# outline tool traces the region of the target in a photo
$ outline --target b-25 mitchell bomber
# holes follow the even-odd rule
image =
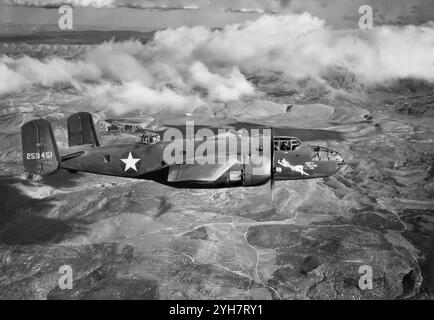
[[[167,129],[163,137],[157,133],[144,133],[140,142],[127,144],[100,145],[90,113],[81,112],[70,116],[67,121],[68,141],[69,147],[64,149],[58,148],[50,123],[42,118],[25,123],[22,127],[23,162],[25,170],[31,175],[44,176],[52,174],[62,168],[72,172],[82,172],[131,178],[146,179],[178,188],[210,188],[258,186],[269,182],[274,195],[274,181],[319,178],[331,176],[337,172],[344,163],[343,154],[330,148],[304,144],[297,137],[273,135],[274,128],[252,131],[247,134],[233,133],[207,134],[205,139],[197,133],[193,138],[184,136],[176,139]]]

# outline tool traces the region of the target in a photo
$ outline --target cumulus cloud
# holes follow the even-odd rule
[[[214,74],[209,71],[207,67],[200,62],[196,62],[191,66],[190,70],[193,82],[209,90],[208,97],[213,100],[224,101],[237,100],[246,95],[252,95],[254,92],[254,88],[244,77],[237,68],[233,67],[231,71],[226,76],[222,76],[218,74]]]
[[[191,110],[199,106],[203,103],[201,99],[195,95],[182,94],[168,88],[156,89],[145,86],[140,82],[136,81],[123,83],[122,85],[114,85],[108,82],[95,86],[88,86],[86,93],[91,97],[98,101],[99,105],[106,106],[112,110],[116,114],[123,114],[131,111],[146,110],[149,112],[156,111],[163,109],[175,111],[183,110],[181,111]]]
[[[0,64],[0,95],[6,93],[12,92],[20,90],[27,85],[27,81],[25,77],[18,73],[14,72],[14,71],[9,69],[6,65],[2,64]]]
[[[331,82],[336,75],[349,74],[355,83],[361,86],[373,86],[404,78],[414,78],[434,83],[434,24],[419,26],[383,26],[368,30],[336,30],[328,27],[325,21],[307,14],[291,14],[283,16],[263,16],[256,20],[227,26],[220,30],[212,30],[205,27],[184,27],[157,32],[153,40],[145,44],[135,41],[117,43],[109,42],[89,49],[80,59],[75,61],[52,58],[41,60],[28,57],[14,58],[0,57],[0,93],[14,92],[32,86],[55,87],[59,84],[66,84],[119,113],[139,109],[156,111],[162,108],[189,111],[210,101],[227,102],[256,94],[253,85],[246,79],[250,76],[260,74],[275,74],[291,83],[308,80],[310,86],[315,83],[329,90],[333,90]]]

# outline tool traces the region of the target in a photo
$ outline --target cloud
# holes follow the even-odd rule
[[[204,103],[198,96],[192,95],[181,94],[167,88],[159,89],[154,89],[143,85],[141,82],[125,82],[121,85],[114,85],[110,83],[106,83],[95,86],[91,86],[87,87],[86,94],[98,101],[100,105],[106,106],[112,110],[116,114],[123,114],[131,111],[146,110],[149,112],[155,112],[162,109],[174,111],[191,111]]]
[[[4,56],[0,58],[0,94],[9,93],[35,86],[55,88],[60,85],[69,85],[85,96],[91,97],[98,104],[119,113],[135,110],[157,111],[163,108],[174,110],[190,111],[210,101],[227,102],[256,94],[254,87],[246,78],[260,74],[276,74],[290,86],[300,81],[307,83],[307,88],[317,87],[330,92],[334,90],[334,82],[337,78],[348,76],[356,86],[376,86],[406,78],[412,78],[434,83],[434,24],[419,26],[382,26],[369,30],[336,30],[328,26],[325,21],[307,14],[291,14],[282,16],[262,16],[256,20],[227,26],[219,31],[203,27],[184,27],[157,32],[153,40],[143,44],[137,41],[131,41],[116,43],[110,42],[89,48],[81,58],[75,61],[56,58],[41,60],[29,57],[13,58]]]
[[[296,15],[292,14],[283,16],[263,16],[254,21],[226,26],[225,29],[213,31],[203,27],[181,28],[159,32],[155,36],[155,41],[149,46],[154,53],[167,55],[172,52],[177,52],[170,57],[176,61],[187,63],[198,60],[211,69],[215,69],[221,66],[235,66],[243,73],[249,75],[264,71],[271,71],[281,73],[293,79],[302,79],[311,78],[319,80],[327,77],[331,70],[345,70],[355,75],[358,81],[369,84],[400,78],[412,77],[432,81],[434,77],[434,25],[414,26],[383,26],[370,30],[335,30],[327,26],[325,21],[307,14]]]
[[[9,69],[6,65],[0,64],[0,95],[6,93],[18,91],[22,89],[27,85],[27,81],[25,77],[20,74],[13,71]]]
[[[254,94],[254,88],[252,84],[248,82],[236,67],[234,67],[228,72],[226,76],[222,76],[218,74],[214,74],[209,71],[207,67],[200,62],[196,62],[191,66],[190,70],[193,82],[207,89],[209,98],[216,101],[226,101],[237,100],[244,96]]]

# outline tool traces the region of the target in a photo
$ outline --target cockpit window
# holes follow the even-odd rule
[[[274,140],[274,148],[275,150],[286,151],[294,151],[298,149],[302,144],[300,140],[298,138],[292,137],[275,137]]]
[[[151,133],[144,133],[141,138],[141,142],[144,144],[154,144],[161,141],[160,135],[159,134]]]

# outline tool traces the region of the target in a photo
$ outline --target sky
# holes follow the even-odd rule
[[[248,20],[260,16],[257,14],[245,14],[234,12],[217,11],[210,9],[190,10],[154,11],[126,8],[74,8],[73,14],[74,20],[74,30],[93,29],[109,30],[111,29],[145,31],[151,31],[173,27],[202,25],[209,27],[221,27],[227,24]],[[22,7],[2,6],[0,14],[0,24],[16,24],[32,26],[35,25],[50,25],[54,28],[57,28],[57,23],[60,15],[56,9],[52,9],[29,7]]]
[[[326,21],[328,25],[337,28],[356,28],[360,15],[358,11],[361,5],[367,4],[372,6],[374,14],[374,21],[375,25],[392,24],[404,25],[409,24],[419,25],[434,19],[434,0],[280,0],[141,0],[15,0],[0,0],[0,25],[10,24],[29,25],[57,25],[59,14],[56,9],[63,4],[71,4],[74,8],[74,22],[77,29],[117,29],[147,31],[172,27],[201,25],[214,28],[237,22],[256,19],[262,14],[272,14],[272,15],[307,12]]]

